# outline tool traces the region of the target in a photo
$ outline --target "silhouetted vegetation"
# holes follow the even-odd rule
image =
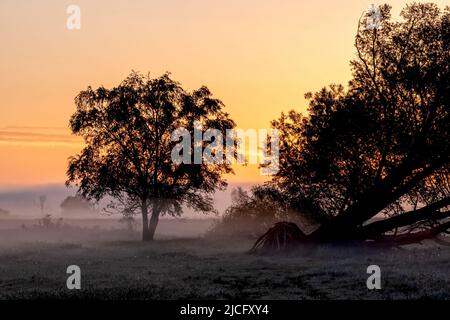
[[[63,219],[62,218],[58,218],[58,219],[53,218],[51,214],[46,214],[45,216],[38,220],[38,227],[48,229],[61,227],[63,223]]]
[[[205,87],[188,93],[167,74],[154,79],[133,72],[117,87],[110,89],[101,87],[96,90],[89,88],[78,95],[75,99],[77,110],[69,122],[73,133],[83,137],[86,145],[80,154],[70,159],[67,184],[76,183],[79,188],[79,194],[89,199],[99,200],[107,195],[114,198],[118,211],[123,212],[130,212],[140,211],[143,223],[143,240],[152,240],[161,214],[180,215],[184,204],[202,212],[214,212],[212,195],[216,189],[224,188],[226,184],[221,175],[232,172],[230,165],[226,162],[215,164],[178,164],[171,160],[171,152],[177,142],[171,141],[171,135],[176,129],[185,128],[192,136],[195,121],[201,122],[203,132],[212,127],[225,134],[226,130],[234,127],[234,123],[223,110],[223,105],[221,101],[212,97],[211,92]]]
[[[320,227],[306,237],[305,241],[325,242],[373,240],[385,244],[407,244],[436,236],[450,228],[450,180],[449,113],[450,73],[450,10],[448,6],[443,13],[433,4],[415,4],[406,6],[401,14],[403,20],[398,22],[391,19],[389,5],[381,6],[381,29],[366,30],[366,16],[359,22],[355,44],[358,59],[351,61],[353,76],[346,89],[340,85],[333,85],[313,94],[307,94],[309,105],[307,117],[292,110],[271,124],[280,131],[280,170],[269,184],[283,195],[287,205],[300,211],[306,207]],[[385,215],[382,221],[374,221],[376,216]]]
[[[64,199],[60,205],[60,207],[64,216],[70,216],[76,214],[83,213],[83,214],[91,212],[91,213],[95,211],[94,209],[94,205],[91,203],[86,199],[78,195],[74,196],[69,196]]]
[[[239,187],[232,190],[231,196],[232,200],[232,204],[226,209],[221,218],[213,227],[207,236],[216,237],[235,237],[256,238],[268,228],[278,222],[289,220],[294,221],[299,224],[304,228],[311,228],[311,221],[305,211],[301,213],[291,210],[288,206],[281,193],[274,189],[262,186],[255,186],[250,191],[246,191]]]

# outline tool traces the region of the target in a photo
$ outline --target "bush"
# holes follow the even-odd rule
[[[52,228],[58,228],[62,226],[63,220],[62,218],[55,219],[50,215],[52,214],[46,214],[44,217],[38,220],[38,227],[43,228],[49,229]]]
[[[232,205],[226,209],[222,217],[212,228],[206,236],[223,237],[233,236],[249,238],[257,238],[262,234],[270,227],[276,223],[282,221],[292,221],[306,229],[308,224],[299,212],[294,210],[289,209],[281,194],[274,189],[267,186],[258,186],[253,188],[248,192],[239,187],[232,191]]]

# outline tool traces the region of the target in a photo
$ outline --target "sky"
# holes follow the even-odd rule
[[[271,120],[279,117],[280,113],[292,109],[305,112],[307,104],[303,94],[333,83],[346,83],[350,78],[349,61],[355,57],[353,44],[358,19],[371,3],[379,4],[384,2],[353,0],[334,1],[330,0],[298,1],[262,0],[86,0],[61,1],[53,0],[0,0],[0,188],[6,188],[64,183],[67,159],[81,150],[82,144],[79,138],[71,136],[68,127],[69,116],[75,111],[74,97],[88,86],[116,86],[133,70],[158,76],[167,71],[189,91],[205,85],[227,105],[225,109],[242,129],[269,128]],[[265,179],[254,165],[245,167],[235,166],[236,175],[227,178],[232,183],[259,183]],[[66,7],[72,3],[81,8],[81,30],[68,30]],[[393,7],[393,16],[397,16],[402,7],[410,1],[388,1]],[[442,9],[449,1],[434,0]]]

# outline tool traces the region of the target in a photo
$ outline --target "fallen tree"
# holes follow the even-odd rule
[[[366,29],[368,15],[359,21],[355,44],[358,59],[351,61],[353,76],[346,89],[340,85],[333,85],[313,94],[308,93],[309,105],[307,116],[291,111],[272,123],[273,128],[278,129],[280,137],[280,170],[265,187],[275,189],[283,195],[288,206],[301,212],[312,212],[319,227],[301,240],[305,243],[335,242],[368,242],[383,245],[396,245],[409,244],[436,237],[450,229],[450,150],[449,146],[450,38],[450,9],[441,10],[433,4],[414,4],[406,7],[401,14],[403,21],[391,21],[390,6],[381,6],[381,21],[379,29]],[[255,249],[267,247],[278,236],[276,232],[285,233],[284,226],[280,225],[261,237],[255,245]]]

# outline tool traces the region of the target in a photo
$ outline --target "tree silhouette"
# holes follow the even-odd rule
[[[293,220],[300,218],[295,212],[291,214],[288,209],[282,195],[271,189],[266,188],[263,186],[256,186],[247,191],[239,187],[232,190],[231,195],[232,204],[224,211],[221,218],[210,231],[209,234],[216,237],[253,237],[259,234],[278,221]]]
[[[355,43],[357,58],[351,62],[353,76],[346,89],[338,84],[306,96],[309,100],[308,117],[293,111],[273,122],[273,127],[280,130],[280,171],[268,185],[281,191],[291,206],[312,213],[320,227],[309,235],[305,241],[374,240],[379,242],[404,244],[430,238],[450,228],[450,171],[449,125],[450,61],[450,10],[448,6],[443,13],[433,4],[415,4],[406,6],[402,12],[403,21],[391,21],[390,6],[381,6],[381,25],[379,29],[365,30],[367,15],[360,20]],[[381,213],[386,218],[381,221],[374,221]]]
[[[61,202],[60,206],[63,215],[69,215],[79,213],[84,213],[93,212],[94,210],[94,205],[87,200],[82,197],[78,195],[74,196],[68,196]]]
[[[223,105],[221,101],[213,98],[206,86],[189,93],[166,74],[156,79],[133,72],[118,86],[112,89],[99,88],[95,91],[90,87],[75,98],[77,110],[70,120],[70,125],[74,134],[83,136],[86,146],[80,154],[70,159],[67,184],[76,183],[79,188],[79,194],[90,199],[99,200],[107,195],[111,196],[129,211],[139,209],[142,215],[143,229],[142,240],[153,240],[160,214],[181,215],[183,204],[202,212],[212,212],[214,209],[211,195],[218,188],[224,188],[226,184],[221,174],[233,172],[228,162],[213,163],[203,162],[199,164],[178,163],[171,160],[171,154],[177,141],[172,141],[172,133],[183,126],[192,136],[196,120],[201,122],[203,131],[213,127],[225,135],[225,131],[234,127],[234,123],[222,109]],[[192,159],[196,156],[192,151],[186,155]]]

